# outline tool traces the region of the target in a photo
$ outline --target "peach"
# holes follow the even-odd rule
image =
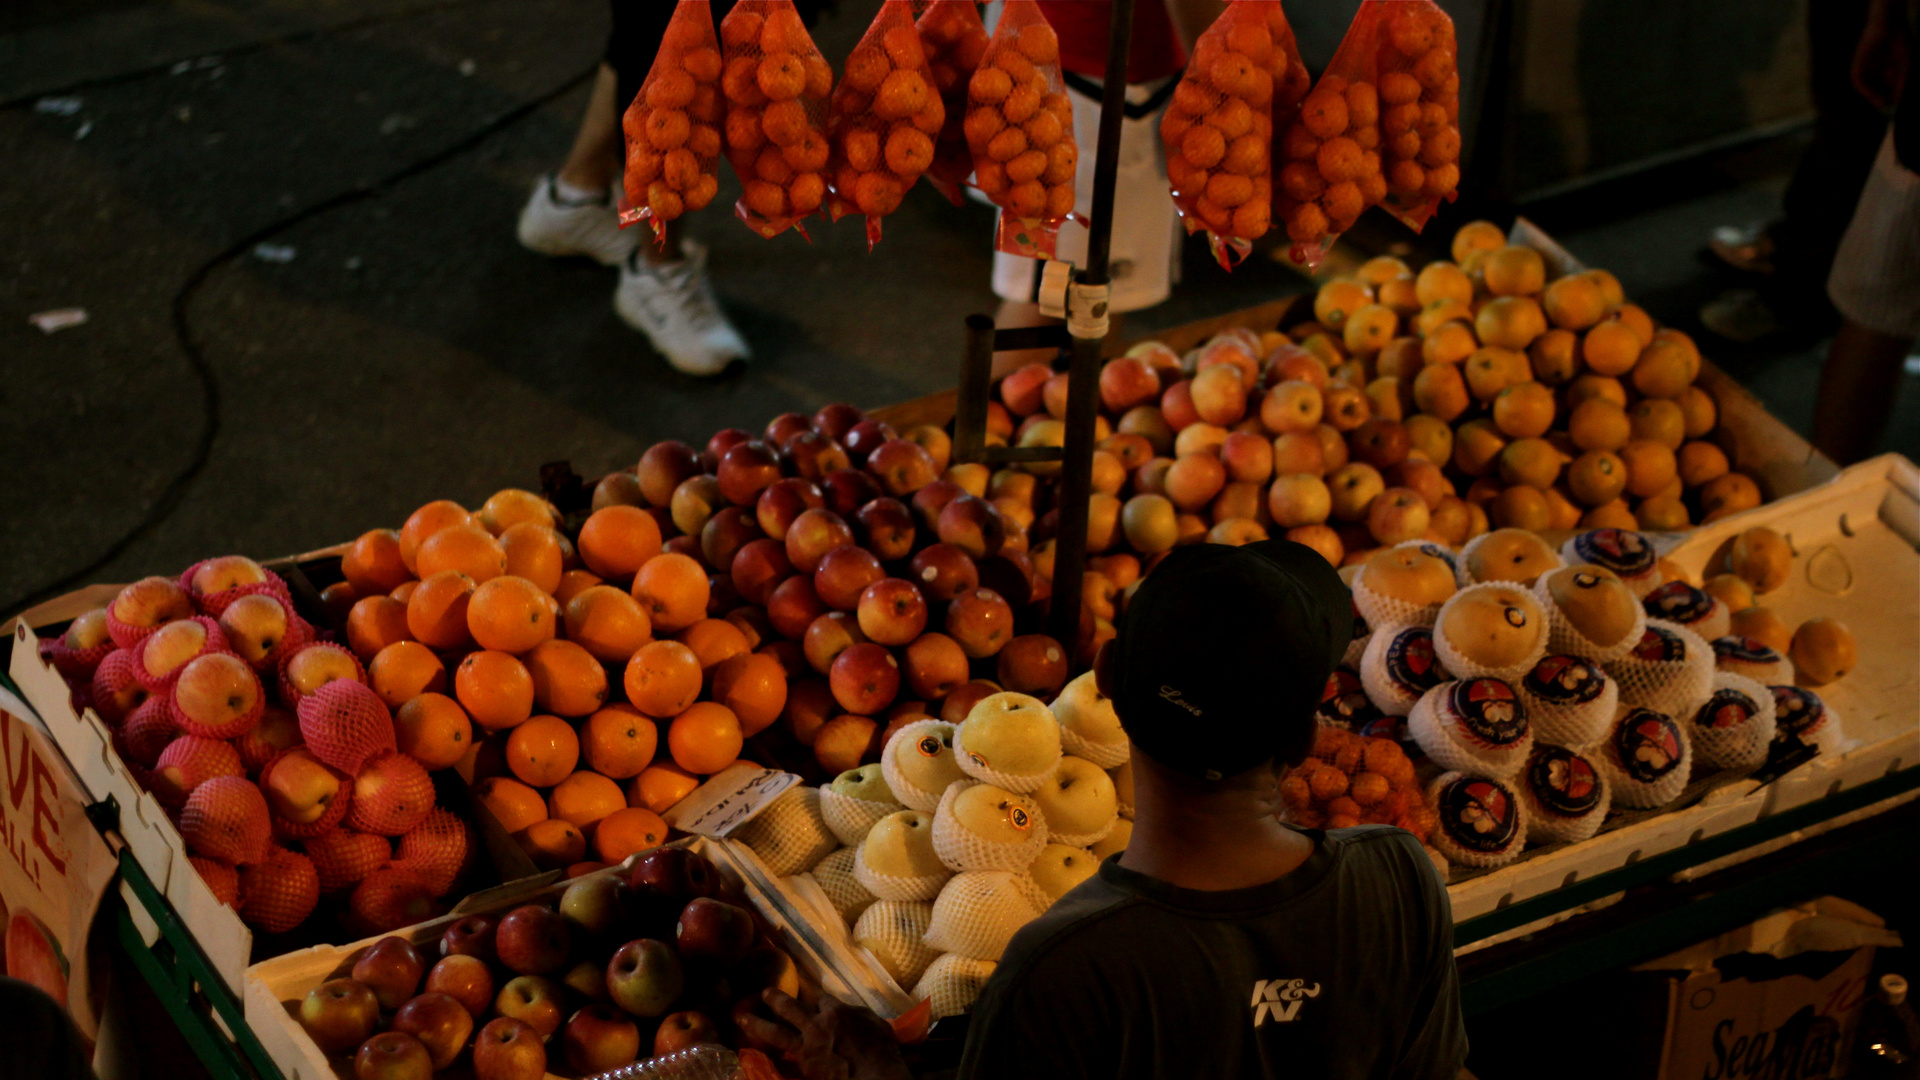
[[[1180,457],[1169,468],[1166,475],[1166,495],[1182,510],[1195,511],[1209,504],[1226,483],[1226,469],[1217,456],[1206,453],[1195,453]]]
[[[1385,546],[1423,537],[1430,524],[1430,509],[1420,493],[1410,488],[1385,488],[1370,503],[1367,515],[1368,530],[1377,541]]]
[[[1302,380],[1288,380],[1273,386],[1262,398],[1259,417],[1267,430],[1276,436],[1292,432],[1310,431],[1321,422],[1324,406],[1322,391],[1315,383]]]
[[[1138,405],[1149,403],[1159,396],[1161,389],[1158,376],[1144,360],[1129,356],[1111,361],[1102,368],[1099,379],[1099,388],[1102,405],[1108,412],[1118,415]]]
[[[1351,462],[1328,474],[1326,481],[1330,494],[1330,508],[1332,516],[1342,521],[1358,523],[1365,521],[1371,503],[1385,488],[1384,480],[1376,468],[1361,462]]]
[[[1331,512],[1331,492],[1324,480],[1318,475],[1306,474],[1287,474],[1275,479],[1268,493],[1267,507],[1272,519],[1277,526],[1288,529],[1324,523]]]

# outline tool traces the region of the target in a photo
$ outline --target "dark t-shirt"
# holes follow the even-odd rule
[[[970,1080],[1025,1078],[1396,1078],[1453,1080],[1466,1056],[1447,896],[1427,855],[1411,834],[1387,826],[1308,832],[1317,849],[1301,867],[1273,882],[1241,890],[1210,892],[1183,889],[1120,867],[1117,857],[1017,934],[975,1005],[960,1074]]]

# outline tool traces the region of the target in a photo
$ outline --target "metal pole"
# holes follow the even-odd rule
[[[979,313],[966,317],[966,346],[956,404],[954,444],[952,458],[957,463],[971,463],[984,461],[986,430],[995,327],[991,317]]]
[[[1049,631],[1070,652],[1078,647],[1081,615],[1094,438],[1103,334],[1085,327],[1072,316],[1071,300],[1069,328],[1073,333],[1068,401],[1064,442]],[[1077,279],[1086,286],[1108,285],[1111,234],[1133,22],[1134,0],[1113,0],[1104,80],[1086,266]],[[1104,328],[1107,313],[1103,307],[1091,313]]]

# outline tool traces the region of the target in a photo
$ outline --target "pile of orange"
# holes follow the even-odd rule
[[[1071,103],[1060,86],[1058,38],[1034,8],[1028,20],[1026,9],[1008,9],[969,84],[969,106],[963,129],[974,157],[976,184],[992,201],[1016,219],[1062,220],[1074,210],[1078,150],[1074,139]]]
[[[943,101],[931,77],[926,51],[907,4],[886,3],[858,46],[850,54],[832,99],[831,150],[835,194],[844,204],[871,218],[884,217],[898,208],[905,194],[934,161],[935,141],[947,120]]]
[[[719,90],[724,65],[713,34],[710,15],[699,5],[678,8],[660,44],[660,55],[637,97],[622,118],[627,150],[625,182],[629,202],[647,208],[657,225],[676,219],[687,211],[703,209],[718,193],[717,160],[722,150],[721,123],[724,111]]]
[[[1219,236],[1253,241],[1268,231],[1271,211],[1271,145],[1274,113],[1290,114],[1310,78],[1298,57],[1291,28],[1277,2],[1233,4],[1196,43],[1194,55],[1162,121],[1161,134],[1167,157],[1167,171],[1176,202],[1190,219],[1190,227],[1204,227]]]
[[[817,211],[825,200],[829,147],[822,123],[833,74],[789,0],[744,0],[730,11],[719,27],[725,65],[720,85],[726,101],[725,138],[729,158],[742,182],[744,205],[769,224],[781,224]]]

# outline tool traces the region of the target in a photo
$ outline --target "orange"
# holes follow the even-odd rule
[[[638,775],[651,764],[657,748],[657,731],[655,723],[627,704],[612,704],[593,713],[580,728],[582,751],[589,767],[602,774],[617,779],[624,779]]]
[[[604,583],[604,579],[584,569],[571,569],[564,572],[560,582],[554,593],[555,599],[563,608],[582,592],[587,589]]]
[[[623,663],[652,638],[650,620],[638,601],[620,589],[604,585],[586,587],[566,603],[565,626],[567,638],[583,647],[598,660],[607,663]]]
[[[1472,330],[1465,322],[1453,321],[1438,326],[1421,341],[1421,353],[1424,364],[1458,364],[1479,347]]]
[[[1571,275],[1556,280],[1546,287],[1543,297],[1543,308],[1555,327],[1578,331],[1594,325],[1603,317],[1607,306],[1598,284],[1592,279],[1579,275]]]
[[[475,723],[490,730],[507,729],[522,723],[532,715],[533,685],[531,677],[524,665],[513,656],[497,651],[476,651],[467,655],[458,666],[455,677],[455,695]]]
[[[1511,245],[1500,248],[1488,256],[1484,265],[1484,276],[1488,290],[1496,296],[1532,296],[1541,293],[1545,284],[1545,264],[1539,252],[1523,246]]]
[[[1701,506],[1708,522],[1758,506],[1762,500],[1762,495],[1755,480],[1739,472],[1728,472],[1707,482],[1700,491]]]
[[[552,505],[540,495],[520,489],[500,490],[489,497],[475,516],[481,526],[494,536],[501,536],[514,525],[530,521],[550,528],[558,523],[559,517]]]
[[[1325,326],[1336,331],[1343,330],[1347,319],[1356,312],[1373,301],[1372,293],[1359,281],[1346,278],[1337,278],[1321,286],[1316,295],[1314,303],[1314,312],[1316,320]]]
[[[1505,234],[1493,222],[1481,220],[1468,223],[1457,230],[1451,244],[1451,255],[1455,263],[1463,262],[1469,254],[1475,251],[1496,251],[1505,245]]]
[[[624,580],[630,578],[647,562],[660,554],[662,540],[659,525],[652,515],[636,507],[626,506],[610,506],[594,512],[582,526],[578,535],[579,553],[587,568],[604,578]]]
[[[739,720],[730,708],[715,702],[698,702],[673,718],[668,729],[667,745],[673,761],[689,773],[710,775],[724,769],[738,758],[744,739]]]
[[[553,637],[556,604],[550,596],[525,578],[502,576],[481,584],[470,598],[467,614],[468,628],[474,639],[482,648],[511,653],[522,653]]]
[[[1686,430],[1689,438],[1698,439],[1712,432],[1717,422],[1717,405],[1711,393],[1697,385],[1689,386],[1676,400],[1686,418]]]
[[[1568,421],[1568,432],[1573,444],[1583,450],[1616,450],[1632,438],[1630,421],[1624,409],[1610,399],[1595,396],[1581,402],[1572,409]]]
[[[418,694],[400,705],[395,711],[394,724],[398,748],[430,770],[452,767],[467,753],[472,741],[471,721],[457,702],[441,693],[429,691]]]
[[[635,853],[657,847],[666,842],[669,828],[659,814],[642,807],[627,807],[615,811],[600,820],[594,829],[593,848],[599,859],[608,864],[618,863]]]
[[[1566,404],[1568,408],[1573,408],[1586,401],[1594,399],[1609,401],[1624,410],[1627,403],[1627,395],[1624,385],[1617,379],[1588,372],[1575,377],[1566,389]]]
[[[586,716],[606,704],[609,693],[607,674],[602,664],[577,643],[563,640],[550,640],[539,644],[523,660],[533,681],[536,705],[565,718]]]
[[[353,542],[342,559],[342,572],[358,594],[363,596],[389,593],[413,576],[406,561],[401,557],[398,531],[390,529],[374,529],[363,534]]]
[[[443,690],[446,686],[446,674],[443,662],[432,650],[416,641],[407,640],[394,642],[380,649],[368,663],[368,684],[390,708],[397,708],[420,693]]]
[[[1422,308],[1439,301],[1449,299],[1464,303],[1470,303],[1473,297],[1473,283],[1459,267],[1450,262],[1436,261],[1425,266],[1415,278],[1415,291],[1418,302]]]
[[[751,653],[751,646],[741,629],[725,619],[705,618],[677,634],[676,639],[691,649],[699,660],[703,671],[733,657]]]
[[[1687,488],[1700,487],[1730,471],[1730,463],[1724,451],[1715,444],[1702,441],[1694,441],[1683,444],[1677,456],[1678,473]]]
[[[416,554],[415,563],[420,576],[424,578],[445,570],[456,570],[469,575],[478,585],[506,572],[506,555],[499,542],[476,523],[451,526],[441,530],[422,542]]]
[[[1551,426],[1556,411],[1552,391],[1539,382],[1528,381],[1507,386],[1501,390],[1493,402],[1492,413],[1496,426],[1506,435],[1517,438],[1543,436]]]
[[[390,594],[395,599],[407,604],[420,584],[419,580],[408,580],[394,589]],[[339,583],[350,589],[352,585],[345,583]]]
[[[1685,416],[1679,406],[1672,401],[1649,398],[1636,403],[1629,412],[1632,435],[1634,439],[1646,439],[1659,443],[1676,452],[1685,440]]]
[[[647,614],[655,631],[672,633],[685,629],[706,616],[710,598],[710,586],[706,571],[696,559],[678,553],[668,553],[649,560],[633,578],[632,594]]]
[[[474,795],[508,833],[516,833],[546,819],[548,815],[545,802],[537,791],[520,781],[504,777],[491,777],[473,786]]]
[[[1475,329],[1482,345],[1523,350],[1548,329],[1546,319],[1537,301],[1526,295],[1499,295],[1482,306],[1475,316]]]
[[[1618,498],[1624,492],[1628,476],[1625,463],[1614,453],[1604,450],[1594,450],[1583,454],[1572,463],[1567,472],[1568,487],[1576,500],[1590,507],[1602,506]]]
[[[697,655],[685,645],[676,641],[653,641],[636,651],[625,669],[623,682],[629,702],[641,712],[656,718],[673,717],[686,710],[697,698],[702,686],[702,669]]]
[[[1502,450],[1499,457],[1499,471],[1502,481],[1510,485],[1526,485],[1543,491],[1551,486],[1558,477],[1562,464],[1559,454],[1549,442],[1540,438],[1521,438],[1508,443]]]
[[[407,626],[413,638],[435,649],[453,650],[467,647],[472,641],[468,627],[467,612],[476,585],[471,578],[461,572],[448,570],[421,581],[407,600]]]
[[[350,647],[364,661],[370,659],[389,644],[412,638],[407,623],[407,605],[390,597],[382,595],[371,595],[355,601],[349,613],[346,625],[347,640]]]
[[[533,717],[515,727],[507,738],[506,757],[509,768],[520,781],[537,788],[552,787],[572,774],[580,754],[579,740],[572,726],[557,716],[542,715]]]
[[[909,70],[894,70],[884,78],[874,98],[872,110],[875,115],[888,120],[897,120],[912,116],[927,108],[932,92],[925,80],[918,72]],[[1018,94],[1009,97],[1008,108]]]
[[[581,860],[586,853],[586,840],[579,828],[567,821],[549,818],[538,822],[515,834],[514,838],[533,862],[542,870],[561,869]]]
[[[1556,327],[1540,335],[1527,348],[1534,379],[1551,386],[1564,385],[1578,374],[1580,365],[1578,353],[1579,340],[1571,331]]]
[[[464,508],[448,500],[438,500],[422,506],[409,517],[397,535],[398,552],[406,568],[417,577],[427,576],[418,572],[416,562],[418,548],[425,540],[445,528],[472,523],[472,517]]]
[[[595,860],[585,860],[570,864],[565,869],[567,880],[571,880],[606,868],[608,864]]]
[[[1657,334],[1654,340],[1643,349],[1631,373],[1631,380],[1636,390],[1648,398],[1671,399],[1679,397],[1690,386],[1696,369],[1691,365],[1695,362],[1689,356],[1689,344],[1673,337],[1662,337]]]
[[[730,657],[713,669],[712,698],[735,712],[744,734],[749,737],[770,726],[780,715],[785,706],[788,687],[785,671],[773,656],[753,653]]]
[[[1581,529],[1614,528],[1636,530],[1640,527],[1637,519],[1623,498],[1590,509],[1583,514],[1578,524]]]
[[[678,803],[700,785],[701,780],[669,762],[651,765],[634,778],[628,789],[628,804],[661,813]]]
[[[1642,348],[1652,343],[1655,333],[1655,328],[1651,317],[1639,306],[1632,304],[1625,304],[1614,313],[1614,317],[1623,323],[1628,329],[1632,330]]]
[[[506,573],[530,581],[546,593],[551,594],[560,586],[565,571],[566,551],[559,533],[549,526],[534,522],[519,522],[507,528],[499,538],[506,560]]]
[[[1615,377],[1631,371],[1640,354],[1643,345],[1637,333],[1617,317],[1599,323],[1587,331],[1582,344],[1582,357],[1592,372],[1602,376]]]
[[[1398,323],[1398,317],[1392,309],[1376,302],[1358,308],[1350,314],[1343,330],[1343,342],[1350,354],[1377,353],[1391,340]]]
[[[1475,314],[1468,302],[1452,298],[1442,298],[1426,305],[1414,316],[1412,328],[1417,335],[1424,336],[1434,333],[1437,329],[1450,322],[1458,321],[1465,325],[1472,324]]]
[[[1579,275],[1593,282],[1599,291],[1604,305],[1610,311],[1621,307],[1625,302],[1624,291],[1619,281],[1611,272],[1600,269],[1590,269]]]
[[[1637,439],[1628,442],[1619,452],[1629,471],[1628,492],[1637,498],[1645,498],[1658,494],[1677,479],[1677,463],[1673,451],[1663,444],[1643,439]]]
[[[1552,520],[1552,508],[1544,492],[1532,486],[1516,485],[1499,492],[1488,506],[1490,521],[1497,528],[1519,528],[1537,532],[1550,527]]]
[[[594,772],[576,771],[560,780],[548,796],[549,816],[569,822],[583,830],[626,805],[626,798],[614,780]]]

